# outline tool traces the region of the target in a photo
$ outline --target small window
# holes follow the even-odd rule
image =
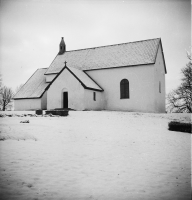
[[[93,100],[96,101],[96,92],[93,92]]]
[[[159,93],[161,93],[161,82],[159,80]]]
[[[129,94],[129,81],[127,79],[123,79],[122,81],[121,79],[120,86],[120,98],[123,99],[129,99],[130,95]]]

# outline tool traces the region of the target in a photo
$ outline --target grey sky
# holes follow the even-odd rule
[[[37,68],[48,68],[58,52],[60,39],[64,35],[67,50],[86,48],[149,39],[161,37],[168,74],[166,76],[166,88],[167,92],[177,87],[180,82],[181,75],[180,70],[188,61],[186,55],[186,50],[189,50],[191,43],[191,4],[190,0],[126,0],[122,1],[114,0],[87,1],[63,0],[0,0],[0,65],[3,76],[3,83],[15,89],[18,85],[25,83]]]

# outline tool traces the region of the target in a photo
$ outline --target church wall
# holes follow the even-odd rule
[[[85,106],[85,110],[103,110],[104,108],[104,92],[101,92],[90,90],[85,89],[84,98]],[[94,91],[96,96],[96,98],[94,102],[93,95]]]
[[[68,107],[77,110],[84,110],[84,89],[80,82],[66,69],[64,69],[64,70],[57,78],[50,87],[47,92],[47,109],[63,108],[63,92],[68,92]]]
[[[42,110],[46,110],[47,108],[47,90],[43,95],[41,99],[41,108]]]
[[[155,97],[155,104],[156,112],[164,113],[165,111],[165,68],[163,60],[162,51],[161,45],[160,44],[158,51],[155,66],[155,85],[154,89]]]
[[[41,99],[17,99],[19,100],[14,100],[14,110],[17,111],[21,111],[34,110],[41,109]]]
[[[50,82],[55,78],[56,74],[49,74],[51,75],[46,75],[46,82]]]
[[[151,112],[155,112],[154,98],[154,65],[143,65],[145,66],[126,67],[122,68],[106,69],[98,70],[86,71],[104,90],[105,100],[105,104],[104,108],[107,110],[115,110],[130,111]],[[129,83],[130,93],[130,99],[120,99],[120,81],[123,79],[128,79]]]

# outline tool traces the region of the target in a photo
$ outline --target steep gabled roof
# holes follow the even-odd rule
[[[48,90],[51,85],[63,71],[64,69],[68,69],[68,70],[82,85],[85,89],[93,90],[96,91],[100,91],[100,92],[104,91],[99,85],[84,72],[75,68],[63,67],[60,71],[52,81],[48,83],[46,83],[46,75],[44,75],[47,70],[47,68],[37,69],[35,72],[29,79],[21,88],[16,94],[13,99],[36,99],[41,98],[45,91]]]
[[[70,67],[66,67],[69,71],[82,85],[85,89],[87,89],[99,91],[104,91],[99,85],[84,72],[78,69]]]
[[[40,68],[42,69],[37,69],[35,72],[21,88],[16,94],[15,93],[14,99],[20,99],[41,98],[44,93],[49,85],[49,83],[46,83],[45,76],[46,75],[44,75],[47,70],[47,68]]]
[[[160,38],[155,39],[141,41],[105,46],[76,50],[71,51],[67,51],[61,55],[57,55],[46,72],[46,74],[55,74],[59,72],[63,66],[65,61],[67,61],[68,66],[82,70],[90,70],[97,69],[110,68],[128,66],[132,66],[150,64],[154,64],[156,59],[157,50],[160,42]]]

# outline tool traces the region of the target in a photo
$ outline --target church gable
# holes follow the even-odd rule
[[[47,108],[50,109],[61,108],[68,107],[73,109],[74,108],[81,110],[85,109],[84,108],[84,100],[83,102],[84,94],[84,90],[85,90],[81,83],[80,83],[78,79],[76,79],[72,73],[65,67],[61,72],[55,79],[50,86],[47,92]],[[67,94],[67,97],[68,105],[64,106],[64,94]]]
[[[161,59],[163,63],[164,73],[167,74],[166,64],[165,61],[163,49],[162,44],[161,40],[159,46],[157,53],[157,55],[158,55],[159,50],[161,55],[160,58]]]
[[[71,67],[67,67],[65,62],[65,67],[63,67],[63,68],[51,82],[50,86],[54,81],[59,77],[61,73],[65,70],[69,71],[74,78],[78,80],[85,89],[88,89],[103,92],[101,91],[105,91],[89,76],[89,75],[82,71]],[[48,74],[47,76],[49,76]]]
[[[47,99],[48,109],[60,108],[64,108],[65,107],[63,103],[64,101],[64,92],[67,97],[68,101],[67,99],[68,105],[66,105],[70,108],[80,110],[84,110],[86,107],[85,94],[87,94],[86,90],[87,91],[98,92],[100,93],[104,90],[95,82],[84,72],[80,70],[73,68],[65,66],[52,82],[47,93]]]

